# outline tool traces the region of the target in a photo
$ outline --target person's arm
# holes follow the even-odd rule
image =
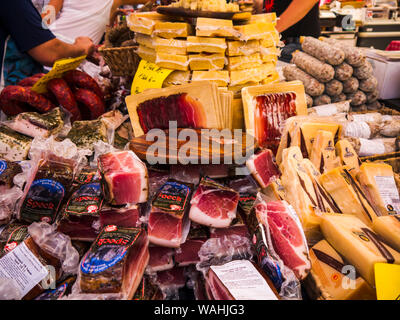
[[[64,42],[57,39],[53,39],[49,41],[43,43],[31,49],[27,52],[30,56],[43,65],[48,66],[52,66],[55,61],[63,58],[74,57],[78,57],[84,55],[89,55],[93,53],[94,49],[94,44],[89,38],[85,37],[80,37],[76,39],[74,44],[68,44]]]
[[[282,32],[295,24],[307,15],[307,14],[315,5],[320,0],[293,0],[289,6],[280,16],[276,27],[278,32]],[[278,1],[280,0],[275,0]]]

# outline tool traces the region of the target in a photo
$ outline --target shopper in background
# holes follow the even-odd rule
[[[48,66],[52,66],[55,61],[62,58],[70,57],[74,57],[91,54],[94,49],[93,41],[86,37],[78,37],[70,44],[66,43],[55,38],[51,31],[43,28],[41,17],[30,0],[14,0],[10,1],[0,1],[0,56],[3,60],[0,60],[0,91],[5,85],[15,84],[20,80],[35,73],[42,71],[42,65]]]

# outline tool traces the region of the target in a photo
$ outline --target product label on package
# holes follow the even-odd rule
[[[400,214],[400,199],[395,182],[394,177],[392,176],[375,176],[375,181],[382,199],[385,205],[387,211],[389,215]]]
[[[76,190],[69,200],[66,207],[65,212],[69,214],[78,215],[98,215],[101,209],[103,201],[101,189],[101,184],[98,182],[92,183],[81,185],[77,191]]]
[[[7,231],[8,235],[7,239],[4,243],[0,243],[0,256],[4,255],[13,250],[22,242],[29,237],[28,228],[27,226],[23,225],[16,225],[14,226],[10,225]]]
[[[7,162],[3,160],[0,160],[0,176],[7,168]]]
[[[211,270],[215,273],[220,280],[236,300],[277,300],[276,296],[266,281],[250,261],[244,260],[236,260],[238,261],[233,261],[221,266],[210,266]]]
[[[24,242],[11,252],[0,259],[0,278],[13,279],[18,288],[24,297],[33,287],[34,287],[48,275],[48,271],[36,257],[27,247]]]
[[[163,186],[158,193],[154,201],[153,202],[153,206],[158,208],[172,213],[177,216],[183,216],[185,208],[187,207],[188,203],[189,196],[191,192],[190,187],[184,184],[172,181],[167,181]]]

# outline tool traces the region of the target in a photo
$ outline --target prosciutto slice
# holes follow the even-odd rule
[[[275,163],[274,158],[272,151],[268,149],[265,149],[252,156],[246,161],[246,165],[250,172],[258,183],[261,188],[266,188],[274,179],[279,178],[280,174],[278,167]]]

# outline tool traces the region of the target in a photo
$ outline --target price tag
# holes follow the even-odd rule
[[[53,66],[49,73],[39,79],[32,88],[32,90],[38,93],[44,93],[48,91],[46,87],[48,82],[53,79],[57,78],[61,78],[64,73],[76,69],[86,58],[86,56],[80,56],[82,57],[62,59],[56,61]]]
[[[377,300],[400,300],[400,265],[389,264],[383,263],[377,263],[374,265],[375,273],[375,281],[377,296]]]
[[[142,59],[140,62],[132,84],[131,93],[136,94],[140,93],[147,89],[152,88],[162,88],[163,82],[173,70],[162,68],[153,63],[146,61]]]

